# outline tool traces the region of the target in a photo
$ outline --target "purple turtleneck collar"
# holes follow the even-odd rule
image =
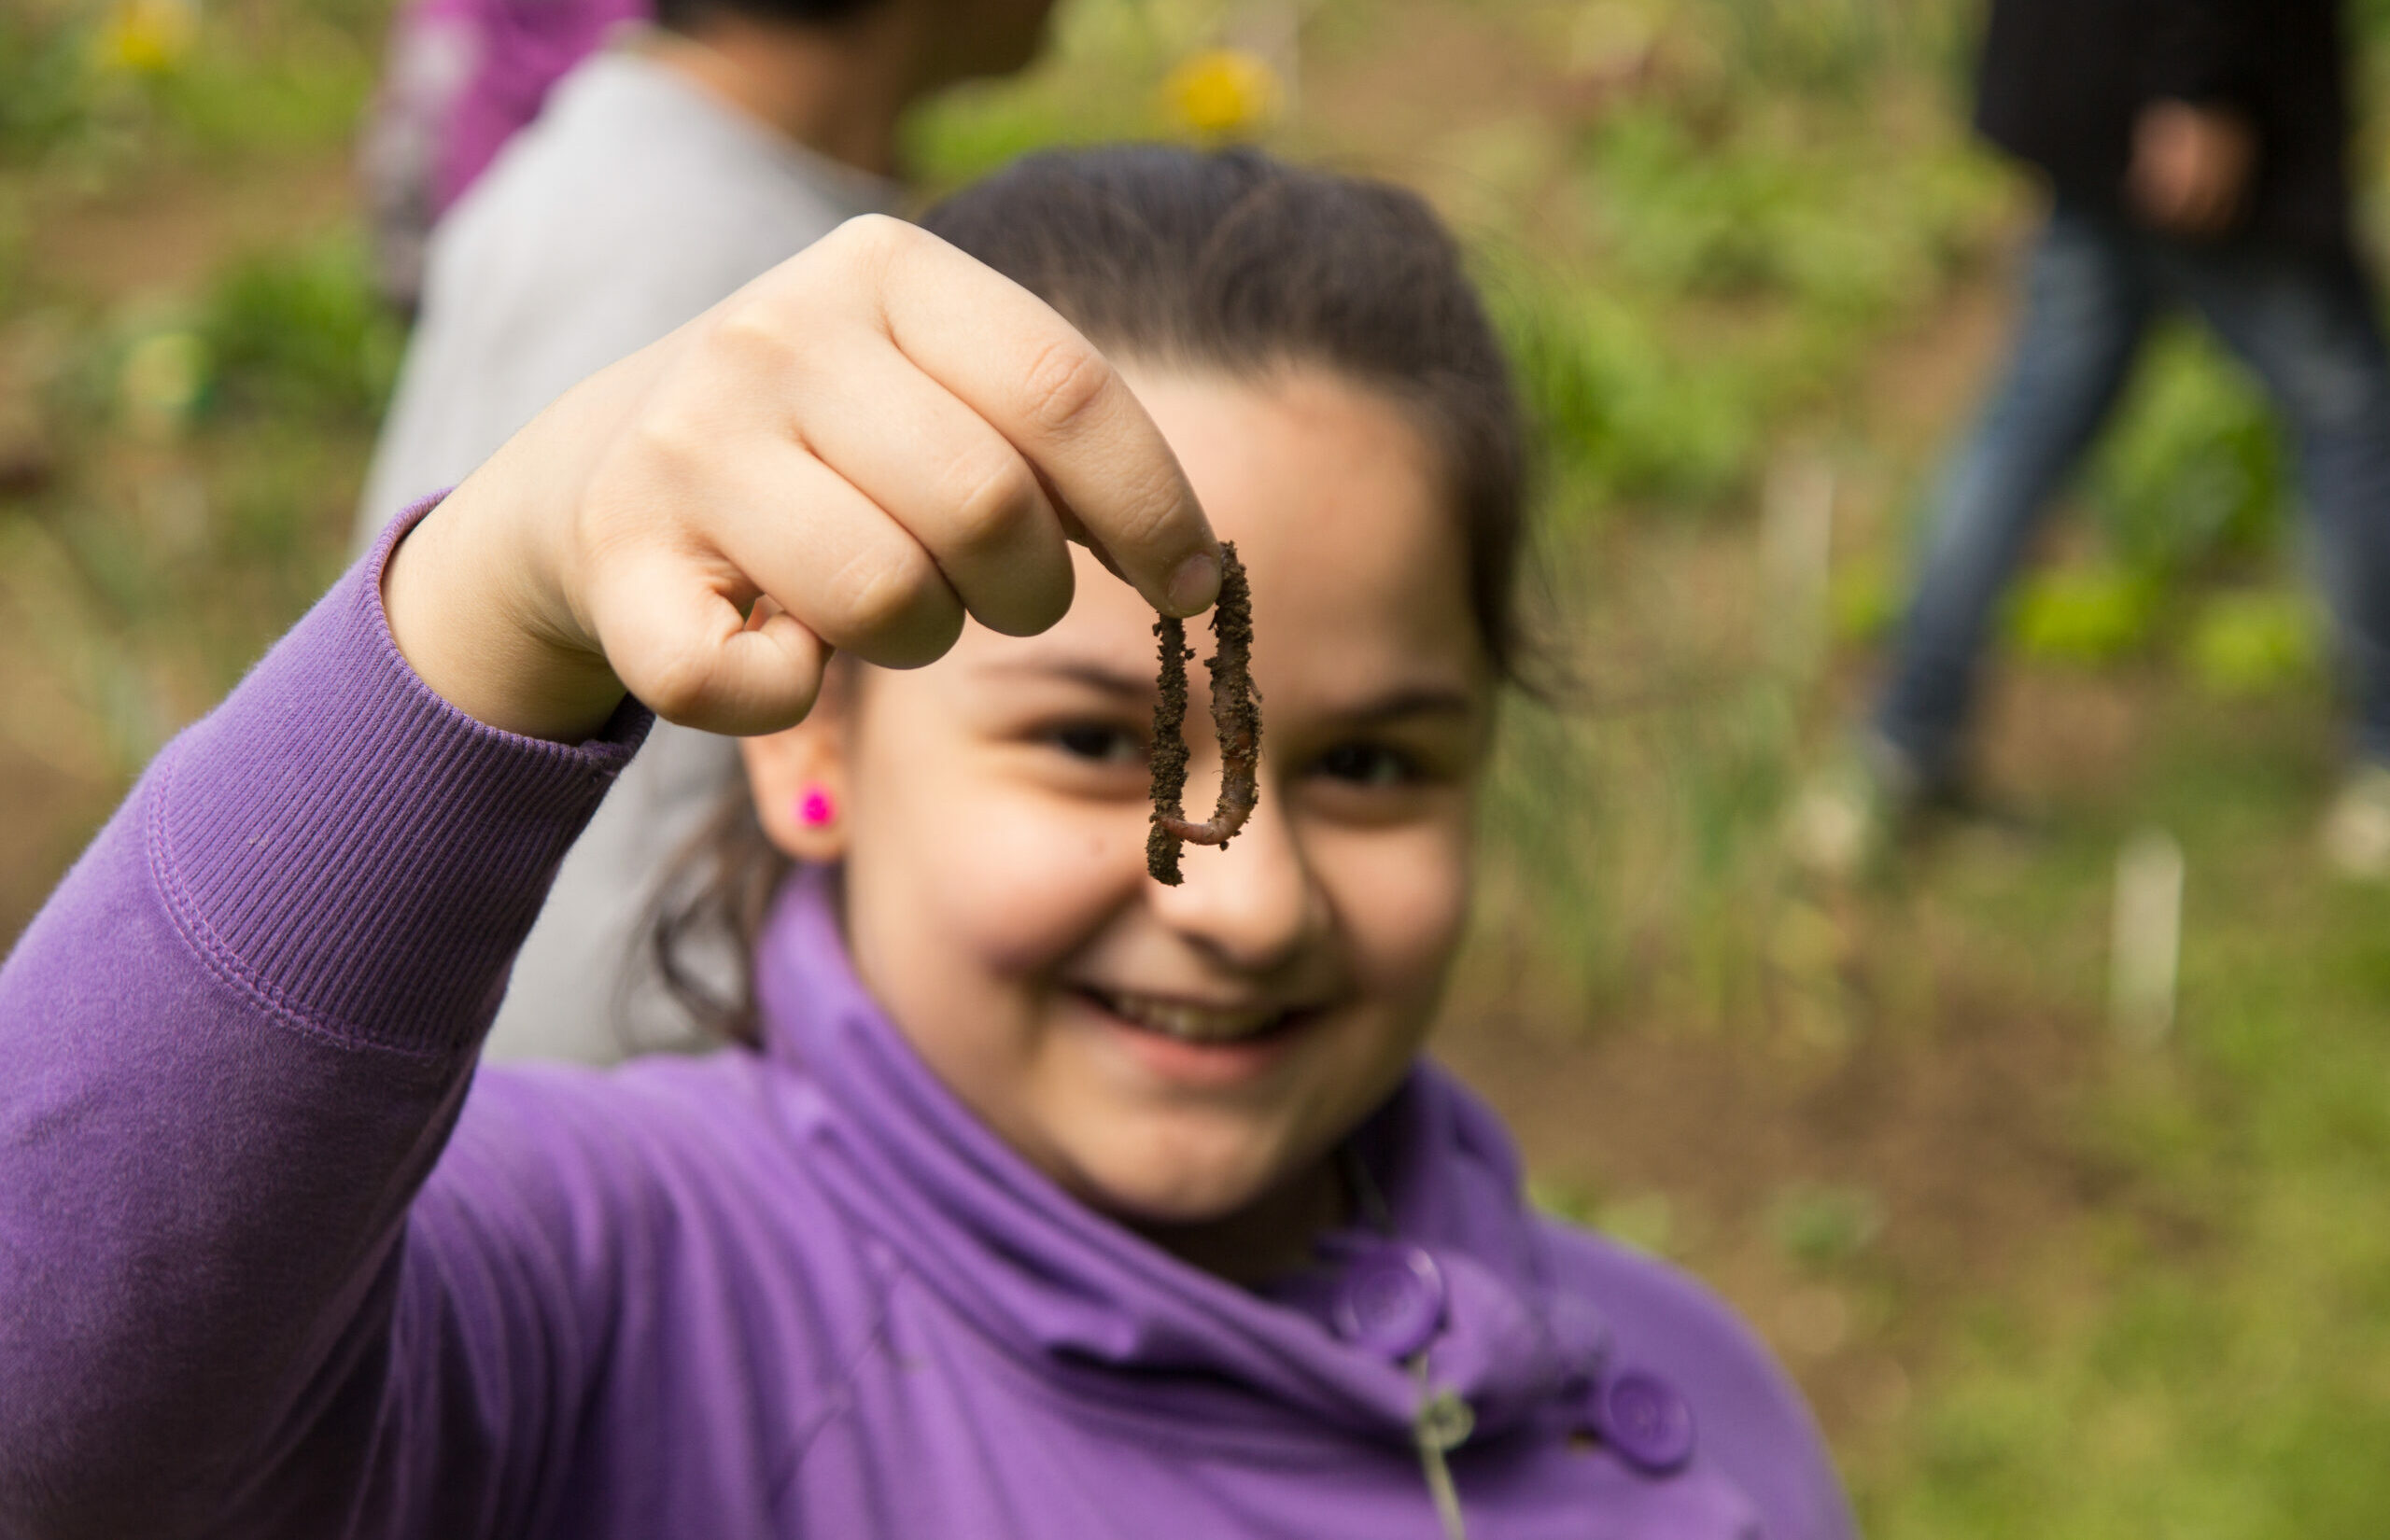
[[[856,1225],[879,1237],[947,1303],[1025,1365],[1086,1397],[1149,1396],[1155,1375],[1239,1404],[1202,1426],[1253,1431],[1263,1420],[1409,1439],[1420,1394],[1414,1378],[1379,1344],[1339,1334],[1332,1300],[1348,1258],[1385,1249],[1388,1238],[1350,1233],[1323,1237],[1321,1269],[1257,1294],[1197,1270],[1072,1197],[1002,1141],[936,1079],[863,987],[847,959],[828,875],[808,872],[790,881],[759,945],[758,988],[769,1057],[800,1068],[824,1092],[805,1131],[822,1181]],[[1432,1384],[1469,1401],[1481,1434],[1495,1434],[1582,1390],[1599,1365],[1605,1335],[1592,1309],[1547,1286],[1540,1237],[1522,1203],[1516,1156],[1495,1117],[1442,1072],[1423,1061],[1385,1106],[1353,1135],[1353,1150],[1385,1199],[1394,1240],[1427,1251],[1443,1281],[1442,1323],[1427,1351]]]

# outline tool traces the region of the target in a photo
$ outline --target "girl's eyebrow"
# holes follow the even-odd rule
[[[1325,715],[1357,723],[1375,723],[1424,717],[1475,717],[1481,710],[1480,699],[1466,688],[1438,683],[1399,685],[1384,695],[1346,707],[1331,707]],[[1042,661],[1023,660],[991,664],[986,671],[993,675],[1074,682],[1107,694],[1144,702],[1153,698],[1156,684],[1150,670],[1127,671],[1090,659]]]

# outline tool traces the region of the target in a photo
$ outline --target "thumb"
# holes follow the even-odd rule
[[[683,725],[727,735],[750,736],[775,732],[801,721],[813,707],[832,649],[808,628],[766,598],[754,598],[752,618],[715,582],[720,573],[688,558],[666,558],[618,567],[618,576],[593,596],[594,630],[625,689],[661,718]]]

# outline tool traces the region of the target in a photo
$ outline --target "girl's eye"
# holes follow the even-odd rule
[[[1138,764],[1145,760],[1145,747],[1135,735],[1119,728],[1093,723],[1063,726],[1051,732],[1048,739],[1066,755],[1078,760],[1104,764]]]
[[[1335,746],[1321,755],[1315,764],[1319,774],[1332,779],[1361,787],[1388,787],[1406,784],[1417,777],[1417,767],[1411,757],[1397,749],[1379,744],[1354,743]]]

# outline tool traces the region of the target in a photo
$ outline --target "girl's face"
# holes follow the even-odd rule
[[[1090,1205],[1144,1225],[1203,1225],[1269,1203],[1325,1170],[1324,1156],[1398,1084],[1426,1033],[1469,899],[1472,789],[1488,734],[1494,687],[1467,595],[1468,551],[1423,439],[1393,402],[1318,371],[1293,371],[1260,384],[1131,369],[1132,385],[1177,453],[1219,535],[1236,541],[1251,579],[1264,730],[1259,806],[1228,849],[1187,847],[1180,888],[1154,883],[1145,866],[1157,649],[1151,610],[1081,551],[1076,600],[1060,625],[1026,640],[971,627],[948,657],[917,672],[869,671],[803,726],[750,750],[766,829],[802,856],[833,840],[845,859],[845,926],[859,974],[937,1075],[1010,1144]],[[1208,817],[1219,767],[1200,665],[1191,669],[1189,812]],[[807,836],[793,812],[804,782],[824,778],[838,794],[837,826]],[[1207,627],[1188,627],[1199,658],[1211,655]]]

